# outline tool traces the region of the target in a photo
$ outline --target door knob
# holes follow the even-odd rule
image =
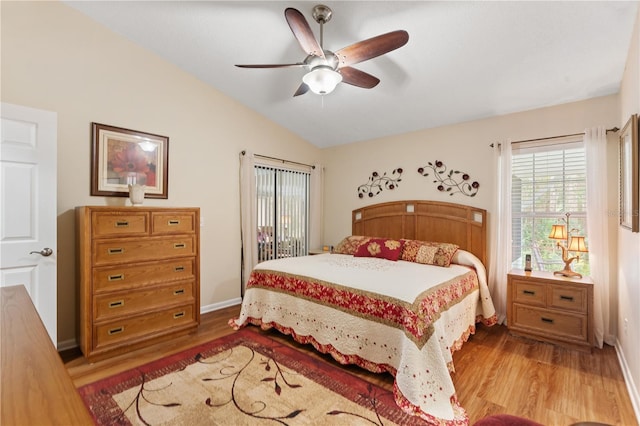
[[[45,257],[50,256],[53,252],[53,250],[49,248],[45,248],[40,251],[32,251],[28,254],[39,254]]]

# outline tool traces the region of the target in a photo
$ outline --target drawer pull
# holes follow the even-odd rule
[[[120,327],[119,327],[108,330],[108,334],[111,335],[117,334],[120,333],[124,331],[124,327],[122,326]]]
[[[560,299],[562,300],[571,301],[573,302],[574,301],[574,297],[570,296],[568,296],[560,295]]]
[[[535,295],[535,291],[529,290],[523,290],[523,294],[530,295]]]
[[[180,311],[182,312],[175,313],[173,316],[174,319],[177,319],[185,316],[185,311]]]
[[[115,275],[108,275],[108,281],[113,281],[124,280],[124,274],[119,274]]]
[[[173,220],[169,220],[168,223],[169,226],[175,226],[180,224],[180,220],[172,219]]]
[[[116,254],[120,254],[124,253],[124,249],[122,248],[110,248],[108,249],[108,253],[109,255]]]
[[[124,300],[117,300],[119,301],[110,302],[109,304],[109,308],[115,308],[124,306]]]
[[[541,317],[541,321],[546,323],[553,324],[554,322],[554,320],[549,318]]]
[[[186,247],[186,244],[184,243],[174,243],[174,248],[177,249],[181,249]]]
[[[185,293],[185,290],[184,289],[174,290],[174,295],[181,295]]]
[[[115,227],[118,228],[127,227],[129,226],[129,222],[127,221],[116,221],[115,223]]]
[[[175,272],[181,272],[185,270],[185,267],[183,266],[176,266],[174,269]]]

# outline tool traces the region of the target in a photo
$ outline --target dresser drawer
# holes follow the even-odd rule
[[[195,279],[195,257],[185,257],[187,258],[171,259],[161,262],[153,262],[130,265],[125,264],[121,265],[96,268],[92,271],[94,287],[94,291],[96,294],[108,291],[114,291],[126,289],[133,289],[164,282]]]
[[[94,238],[115,237],[121,236],[148,235],[150,228],[148,212],[129,212],[125,213],[111,212],[93,212],[92,217],[92,233]]]
[[[94,266],[124,263],[139,261],[147,261],[185,256],[192,256],[196,254],[195,245],[195,235],[181,235],[180,236],[152,237],[144,239],[133,238],[129,239],[95,240],[93,244],[93,250]]]
[[[187,212],[181,213],[152,212],[152,234],[156,235],[163,234],[178,234],[191,233],[195,232],[195,214]]]
[[[515,329],[522,328],[544,335],[550,334],[576,340],[587,341],[587,317],[584,315],[573,315],[550,310],[514,304],[513,323],[509,326]]]
[[[513,300],[516,302],[544,307],[546,304],[546,285],[543,283],[535,283],[522,280],[513,280]]]
[[[161,287],[152,287],[144,290],[120,292],[100,295],[95,297],[95,310],[94,317],[96,322],[120,316],[134,314],[141,311],[147,310],[151,310],[162,307],[193,302],[194,298],[194,281],[182,282],[167,286]]]
[[[587,313],[588,302],[587,299],[587,292],[586,288],[579,288],[556,285],[548,285],[547,290],[548,306],[558,308],[569,310],[581,313]]]
[[[126,342],[131,340],[140,341],[140,338],[149,337],[170,332],[175,328],[192,324],[196,325],[195,313],[193,304],[190,304],[159,312],[155,312],[140,316],[125,318],[100,325],[94,326],[94,350],[98,350],[110,346]]]

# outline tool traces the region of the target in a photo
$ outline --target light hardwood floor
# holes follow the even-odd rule
[[[527,339],[510,336],[505,326],[484,327],[479,325],[477,332],[454,356],[456,372],[452,375],[461,405],[467,410],[471,424],[487,415],[503,413],[525,417],[546,425],[570,425],[577,422],[593,422],[627,426],[638,425],[616,356],[614,348],[594,349],[591,355]],[[77,388],[83,385],[233,332],[227,324],[228,320],[238,314],[239,307],[235,306],[202,315],[202,323],[196,333],[120,356],[90,364],[76,351],[68,351],[60,354]],[[372,374],[354,366],[346,368],[352,373],[391,390],[394,382],[389,374]],[[309,346],[298,345],[290,338],[275,332],[263,332],[252,326],[256,332],[261,332],[328,362],[334,362],[330,357],[318,354]]]

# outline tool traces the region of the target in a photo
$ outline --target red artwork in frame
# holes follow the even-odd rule
[[[129,195],[128,185],[133,184],[145,185],[145,198],[151,198],[168,199],[168,137],[92,122],[92,142],[91,195],[125,197]]]

